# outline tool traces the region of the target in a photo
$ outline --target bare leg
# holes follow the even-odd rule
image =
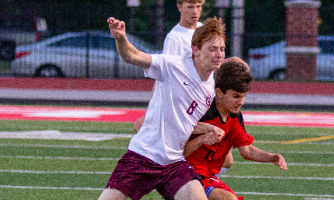
[[[207,198],[203,187],[201,183],[197,180],[194,180],[190,181],[181,187],[178,191],[175,196],[175,200],[207,200]]]
[[[124,200],[128,197],[127,196],[118,190],[117,190],[113,188],[106,188],[102,193],[98,199],[99,200]]]
[[[223,167],[228,169],[232,166],[233,162],[233,159],[232,152],[231,149],[228,154],[226,156],[225,160],[223,164]]]
[[[237,200],[237,197],[232,193],[228,191],[222,189],[216,188],[212,190],[209,195],[208,199],[211,200]]]

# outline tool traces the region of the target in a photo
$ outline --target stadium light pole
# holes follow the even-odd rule
[[[231,43],[231,55],[233,56],[237,56],[242,58],[243,43],[244,25],[244,0],[233,0],[232,5],[232,24]]]
[[[229,7],[230,7],[230,0],[216,0],[216,4],[215,5],[219,10],[219,17],[223,19],[224,22],[225,20],[225,9]]]
[[[155,1],[156,5],[156,18],[155,22],[156,30],[156,45],[157,47],[162,49],[164,41],[164,0],[157,0]]]
[[[140,0],[127,0],[127,6],[130,7],[130,22],[129,20],[130,33],[134,33],[135,29],[135,13],[137,6],[138,8],[140,4]]]

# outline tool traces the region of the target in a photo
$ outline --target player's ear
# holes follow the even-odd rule
[[[177,7],[180,12],[181,12],[181,10],[182,4],[177,4]]]
[[[194,55],[197,56],[199,55],[199,51],[197,47],[198,46],[192,46],[192,50]]]
[[[221,98],[223,93],[222,94],[222,90],[219,88],[215,88],[216,93],[216,97]]]

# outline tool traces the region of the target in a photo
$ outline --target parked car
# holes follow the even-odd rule
[[[284,50],[286,43],[285,41],[280,41],[280,42],[264,47],[249,50],[249,65],[251,70],[253,74],[255,79],[262,79],[283,80],[285,79],[286,57]],[[317,80],[326,81],[334,81],[334,36],[318,36],[318,41],[321,52],[317,56]]]
[[[125,63],[116,50],[115,40],[109,32],[97,31],[87,31],[83,32],[70,32],[55,36],[38,43],[29,45],[18,46],[16,50],[16,57],[12,64],[12,71],[15,76],[55,77],[78,77],[101,78],[144,78],[143,69],[137,66]],[[160,53],[160,51],[155,50],[154,46],[134,36],[127,34],[129,41],[140,50],[149,53]]]
[[[15,41],[16,45],[20,45],[34,43],[42,40],[48,37],[49,37],[49,35],[47,23],[45,19],[41,17],[36,17],[28,18],[25,16],[13,16],[9,17],[5,17],[4,19],[0,20],[0,40],[5,41]]]

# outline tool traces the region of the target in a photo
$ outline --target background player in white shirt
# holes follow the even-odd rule
[[[116,41],[117,49],[124,61],[144,68],[145,76],[156,79],[156,86],[147,110],[145,121],[138,133],[131,139],[127,153],[120,159],[99,199],[125,199],[129,197],[134,200],[138,199],[155,189],[166,199],[180,199],[203,200],[207,199],[197,173],[193,169],[185,160],[183,153],[185,144],[191,133],[214,132],[218,141],[225,134],[220,128],[198,121],[209,108],[214,97],[214,88],[213,71],[219,68],[225,56],[225,40],[224,25],[215,18],[206,20],[201,27],[195,31],[192,41],[193,54],[191,58],[163,54],[159,55],[152,55],[139,51],[127,40],[125,30],[125,23],[112,17],[108,21],[110,31]]]

